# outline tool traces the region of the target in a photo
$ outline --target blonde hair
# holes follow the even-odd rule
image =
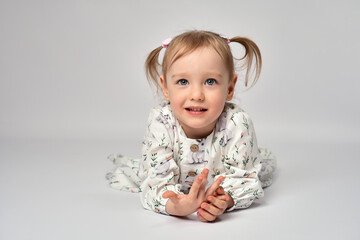
[[[150,84],[154,84],[159,91],[161,89],[159,79],[161,72],[166,80],[166,73],[172,64],[181,57],[191,53],[201,47],[212,47],[222,58],[226,67],[230,74],[230,80],[235,73],[234,59],[238,61],[244,61],[243,65],[246,69],[245,80],[245,86],[247,87],[249,78],[251,74],[251,69],[254,64],[255,75],[251,87],[257,82],[261,71],[262,61],[260,51],[257,45],[251,40],[245,37],[238,37],[229,38],[230,42],[235,42],[240,44],[245,48],[245,52],[244,56],[238,59],[233,57],[231,50],[227,42],[223,37],[216,33],[208,31],[192,30],[193,31],[188,31],[173,38],[167,47],[163,59],[162,64],[159,63],[159,57],[160,53],[163,48],[162,46],[156,48],[147,57],[145,65],[146,73],[147,78]],[[160,66],[162,71],[159,73]]]

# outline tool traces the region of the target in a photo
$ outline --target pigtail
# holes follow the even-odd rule
[[[160,75],[159,72],[160,63],[159,62],[159,56],[161,51],[163,47],[161,46],[152,51],[148,56],[145,63],[145,69],[147,78],[150,85],[154,84],[157,89],[161,89],[158,79]]]
[[[245,49],[245,55],[241,58],[239,59],[235,58],[235,59],[240,61],[245,60],[244,65],[242,66],[246,67],[245,84],[246,88],[247,86],[249,77],[250,77],[251,72],[253,64],[255,69],[255,74],[253,82],[251,86],[255,85],[259,77],[261,70],[262,64],[262,60],[260,51],[257,45],[251,40],[247,38],[243,37],[234,37],[230,39],[230,42],[236,42],[242,44]]]

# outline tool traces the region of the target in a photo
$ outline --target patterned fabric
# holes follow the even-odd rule
[[[276,160],[274,156],[269,150],[258,147],[253,124],[247,113],[233,103],[226,103],[225,107],[216,124],[214,131],[204,139],[191,139],[187,138],[179,123],[175,118],[167,102],[154,108],[150,113],[147,130],[143,144],[142,159],[133,159],[118,155],[110,155],[109,159],[113,161],[116,166],[115,170],[107,175],[111,187],[132,192],[140,192],[140,198],[144,208],[166,214],[165,207],[167,200],[162,198],[162,194],[168,190],[178,193],[188,193],[191,186],[196,177],[205,168],[209,169],[208,187],[220,176],[225,176],[222,186],[233,198],[235,204],[230,210],[249,207],[254,200],[264,196],[263,188],[271,185],[273,173],[276,167]]]

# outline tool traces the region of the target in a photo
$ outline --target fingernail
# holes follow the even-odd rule
[[[207,206],[207,204],[205,203],[204,204],[203,203],[201,207],[203,208],[206,208]]]
[[[208,174],[209,170],[205,168],[203,171],[203,173]]]
[[[212,195],[211,197],[210,195],[208,198],[208,201],[212,201],[213,199]]]
[[[198,179],[200,181],[202,181],[203,177],[201,176],[199,176]]]

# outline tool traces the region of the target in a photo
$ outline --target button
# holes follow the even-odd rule
[[[192,146],[191,144],[190,150],[193,152],[197,152],[199,149],[198,145],[194,144]]]

